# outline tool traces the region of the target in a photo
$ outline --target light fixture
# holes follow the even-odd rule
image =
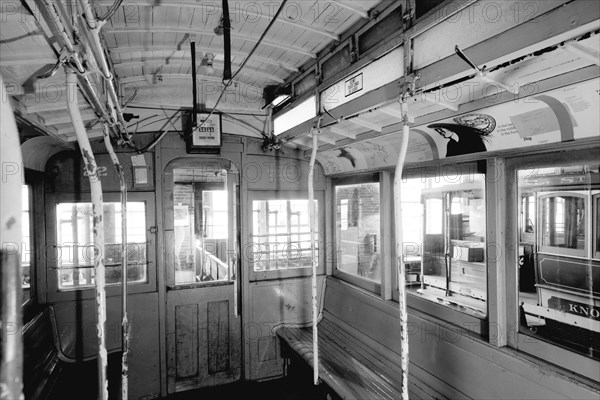
[[[215,71],[213,65],[215,54],[213,53],[206,53],[202,61],[201,65],[205,66],[205,71],[207,75],[213,75]]]

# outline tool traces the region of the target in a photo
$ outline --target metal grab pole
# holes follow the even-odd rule
[[[121,283],[122,331],[122,354],[121,377],[121,400],[127,400],[128,396],[128,359],[129,337],[129,329],[127,309],[127,273],[128,269],[127,234],[127,184],[123,169],[111,143],[108,127],[104,124],[104,140],[105,146],[116,169],[120,181],[121,201],[121,259],[122,272]]]
[[[401,102],[401,109],[404,123],[402,133],[402,140],[395,172],[394,183],[394,199],[395,221],[396,251],[398,266],[399,308],[401,331],[401,357],[402,379],[402,399],[408,400],[408,375],[409,357],[408,344],[407,321],[406,286],[405,267],[403,257],[402,207],[401,198],[401,187],[403,167],[405,162],[408,145],[409,133],[407,107],[406,103]]]
[[[0,315],[2,344],[0,374],[0,399],[4,400],[23,399],[22,389],[23,353],[22,337],[20,328],[22,324],[21,306],[22,298],[21,292],[20,245],[22,241],[22,231],[21,227],[22,211],[21,191],[23,168],[19,136],[12,109],[9,101],[1,101],[0,106],[0,162],[3,167],[3,178],[0,202],[1,215],[0,234]],[[5,93],[4,84],[0,75],[0,90]]]
[[[318,313],[317,300],[317,263],[315,243],[315,232],[316,220],[314,192],[314,168],[318,146],[318,140],[317,135],[320,128],[321,118],[319,118],[316,129],[312,132],[313,146],[309,165],[308,182],[310,229],[311,252],[312,264],[312,318],[313,342],[313,375],[314,385],[318,385],[319,373],[318,331],[317,324]]]
[[[104,247],[103,200],[102,188],[98,173],[97,166],[85,128],[78,104],[78,98],[77,75],[71,70],[66,67],[67,83],[67,104],[69,113],[72,120],[78,142],[84,163],[85,170],[89,179],[91,190],[93,221],[94,251],[95,293],[97,316],[98,360],[98,398],[102,400],[108,400],[108,385],[106,373],[107,363],[107,355],[105,339],[106,308]]]

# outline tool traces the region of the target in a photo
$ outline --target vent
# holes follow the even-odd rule
[[[402,31],[402,7],[399,6],[389,14],[363,33],[358,38],[358,48],[361,55],[375,48],[378,44],[383,42],[388,38],[401,31]]]
[[[333,54],[321,64],[321,69],[323,80],[330,78],[339,72],[349,67],[352,61],[351,58],[351,50],[348,44]]]
[[[416,1],[415,13],[416,19],[418,19],[437,6],[444,2],[446,0],[418,0],[420,1]]]
[[[305,94],[309,92],[316,87],[318,83],[316,77],[316,72],[317,71],[313,70],[308,73],[294,84],[294,98],[298,98]]]

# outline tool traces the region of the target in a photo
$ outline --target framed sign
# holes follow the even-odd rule
[[[191,127],[192,131],[187,141],[188,152],[213,152],[220,149],[221,145],[221,114],[215,113],[211,115],[207,113],[197,113],[197,127]]]

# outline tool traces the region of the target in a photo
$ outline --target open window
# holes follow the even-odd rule
[[[250,196],[251,213],[249,212],[251,235],[244,252],[250,261],[251,269],[250,274],[251,280],[292,277],[310,275],[312,271],[312,245],[310,235],[310,220],[308,195],[304,192],[288,191],[273,192],[269,191],[253,191]],[[326,249],[322,247],[324,226],[321,216],[324,193],[320,191],[315,191],[315,213],[317,223],[315,227],[315,256],[317,260],[318,273],[324,273],[324,261]]]
[[[335,183],[335,229],[336,261],[334,275],[357,285],[376,292],[380,291],[382,272],[381,239],[381,204],[379,175],[340,180]]]
[[[421,299],[432,302],[481,318],[487,316],[487,271],[485,254],[486,250],[486,218],[484,174],[464,174],[448,180],[437,177],[408,178],[403,180],[401,193],[403,220],[403,258],[406,270],[406,282],[408,293]]]
[[[85,202],[76,203],[62,202],[56,205],[57,246],[58,250],[57,266],[58,284],[59,290],[69,290],[90,287],[94,286],[95,247],[93,233],[93,220],[92,204]],[[129,283],[146,283],[148,279],[147,268],[148,268],[146,227],[146,206],[144,202],[127,202],[127,279]],[[121,202],[105,202],[103,210],[104,233],[105,237],[104,254],[106,281],[106,285],[115,285],[121,282],[122,277],[121,254]]]

